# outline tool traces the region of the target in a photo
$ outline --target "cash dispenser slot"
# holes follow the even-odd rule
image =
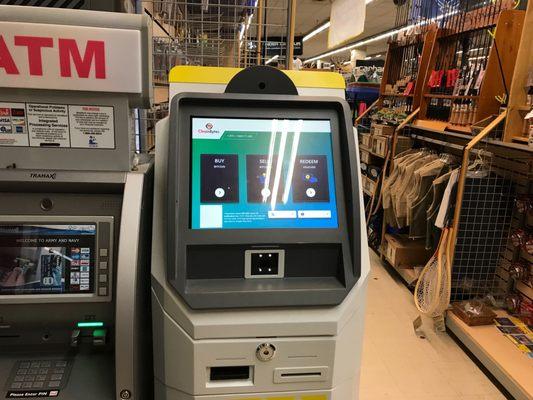
[[[207,372],[207,380],[206,387],[228,387],[249,386],[253,386],[254,382],[254,366],[219,366],[217,367],[208,367]]]
[[[222,367],[213,367],[209,368],[209,377],[210,381],[217,381],[240,380],[249,380],[251,377],[251,366],[224,366]]]

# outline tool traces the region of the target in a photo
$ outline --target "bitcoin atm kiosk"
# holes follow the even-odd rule
[[[268,67],[254,67],[246,70],[176,67],[171,73],[171,108],[169,120],[161,121],[157,131],[152,264],[152,301],[154,345],[155,395],[156,400],[246,400],[350,400],[357,399],[362,341],[365,298],[369,265],[363,214],[356,142],[347,103],[342,99],[344,83],[338,74],[295,72],[284,73]]]
[[[8,6],[0,6],[0,189],[0,398],[55,398],[68,400],[149,399],[152,391],[149,298],[149,249],[151,218],[151,166],[134,164],[133,129],[130,107],[142,107],[150,104],[150,40],[148,20],[139,15]]]

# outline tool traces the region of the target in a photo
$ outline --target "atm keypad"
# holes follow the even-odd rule
[[[18,361],[13,368],[10,381],[7,386],[9,390],[30,389],[32,388],[37,389],[51,388],[56,389],[64,387],[68,379],[72,362],[68,360],[45,360],[41,361]]]

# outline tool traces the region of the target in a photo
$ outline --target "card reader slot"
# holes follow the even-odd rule
[[[324,366],[325,367],[310,367],[278,368],[274,369],[274,383],[278,383],[313,382],[323,382],[328,380],[329,376],[329,368]]]
[[[323,373],[319,372],[308,372],[306,373],[280,373],[281,377],[303,377],[314,376],[321,377]]]

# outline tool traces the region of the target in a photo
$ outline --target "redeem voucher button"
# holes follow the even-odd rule
[[[298,218],[305,219],[329,219],[333,216],[331,216],[331,211],[329,210],[299,210],[298,213]]]
[[[268,211],[268,217],[271,219],[296,219],[297,215],[295,210],[279,210],[277,211]]]

